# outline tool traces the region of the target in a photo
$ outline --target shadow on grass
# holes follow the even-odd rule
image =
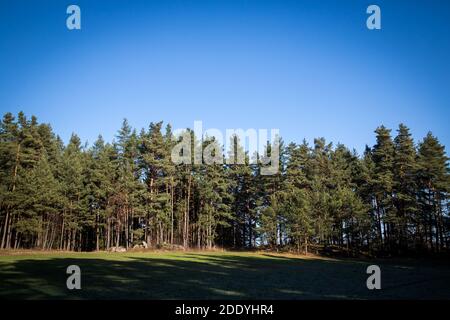
[[[111,255],[104,258],[87,258],[53,257],[45,259],[18,259],[10,262],[0,261],[0,298],[7,299],[450,299],[450,273],[448,268],[424,266],[406,266],[382,265],[382,291],[369,291],[366,286],[366,269],[369,264],[359,262],[293,258],[267,254],[263,255],[225,255],[184,253],[180,254],[137,256],[130,255],[118,256]],[[82,290],[69,291],[66,287],[66,268],[70,265],[77,265],[81,267]]]

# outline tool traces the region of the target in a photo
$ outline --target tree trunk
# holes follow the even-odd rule
[[[0,248],[5,248],[6,246],[6,237],[8,232],[9,222],[9,211],[7,208],[6,213],[4,225],[2,237],[1,247]]]
[[[305,236],[305,255],[309,254],[308,253],[308,238],[309,237]]]
[[[63,210],[62,221],[61,233],[60,246],[60,250],[63,250],[64,248],[64,211],[66,210]]]
[[[128,222],[129,216],[129,212],[128,203],[125,210],[126,214],[125,215],[125,248],[128,249],[129,245],[129,226]]]
[[[171,177],[171,188],[170,186],[171,192],[171,230],[170,241],[171,245],[173,245],[174,235],[174,190],[173,192],[174,182],[173,177]]]
[[[100,235],[99,228],[99,214],[97,209],[96,220],[96,251],[99,251],[99,239]]]
[[[191,176],[190,174],[188,180],[187,197],[185,213],[185,217],[184,222],[185,222],[184,229],[184,235],[183,233],[184,239],[183,244],[185,248],[188,248],[189,244],[189,221],[190,203],[191,183]]]

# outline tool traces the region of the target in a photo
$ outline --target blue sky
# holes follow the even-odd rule
[[[24,111],[28,115],[35,114],[41,122],[48,122],[66,142],[74,131],[85,141],[93,142],[100,132],[110,142],[126,116],[135,128],[147,127],[151,121],[167,120],[176,128],[192,127],[194,120],[202,120],[205,128],[279,128],[284,140],[299,142],[321,136],[361,151],[366,143],[371,145],[375,143],[374,129],[382,124],[395,129],[401,121],[410,127],[416,140],[420,139],[430,130],[446,145],[450,145],[448,125],[450,112],[450,1],[279,1],[249,0],[81,1],[42,1],[0,0],[0,113]],[[81,7],[82,31],[69,31],[66,27],[66,7],[75,3]],[[369,31],[366,27],[366,7],[371,4],[380,5],[382,17],[382,30]]]

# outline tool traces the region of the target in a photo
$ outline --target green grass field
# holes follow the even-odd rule
[[[391,261],[366,261],[342,260],[263,253],[207,252],[160,252],[138,253],[38,253],[4,254],[0,256],[0,299],[9,299],[450,299],[450,268],[448,263],[438,263],[410,261],[395,262]],[[366,286],[366,267],[371,264],[379,264],[382,272],[382,290],[369,291]],[[66,268],[70,265],[78,265],[81,269],[82,289],[70,291],[66,288]]]

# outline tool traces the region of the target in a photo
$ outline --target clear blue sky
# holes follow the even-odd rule
[[[125,116],[135,128],[147,127],[150,122],[162,120],[171,122],[175,128],[192,127],[194,120],[203,120],[205,128],[278,128],[286,141],[311,140],[318,136],[362,150],[366,143],[372,145],[375,140],[373,131],[380,123],[395,129],[401,121],[410,127],[416,140],[422,138],[430,129],[446,146],[450,145],[449,123],[450,115],[450,1],[299,1],[230,0],[191,1],[187,0],[143,1],[44,1],[0,0],[0,113],[24,111],[28,115],[35,114],[41,122],[48,122],[66,142],[74,131],[85,141],[93,142],[99,133],[111,141]],[[365,27],[366,7],[371,4],[379,4],[382,14],[382,31],[370,31]],[[69,31],[66,27],[66,9],[69,4],[79,4],[82,14],[82,31]]]

